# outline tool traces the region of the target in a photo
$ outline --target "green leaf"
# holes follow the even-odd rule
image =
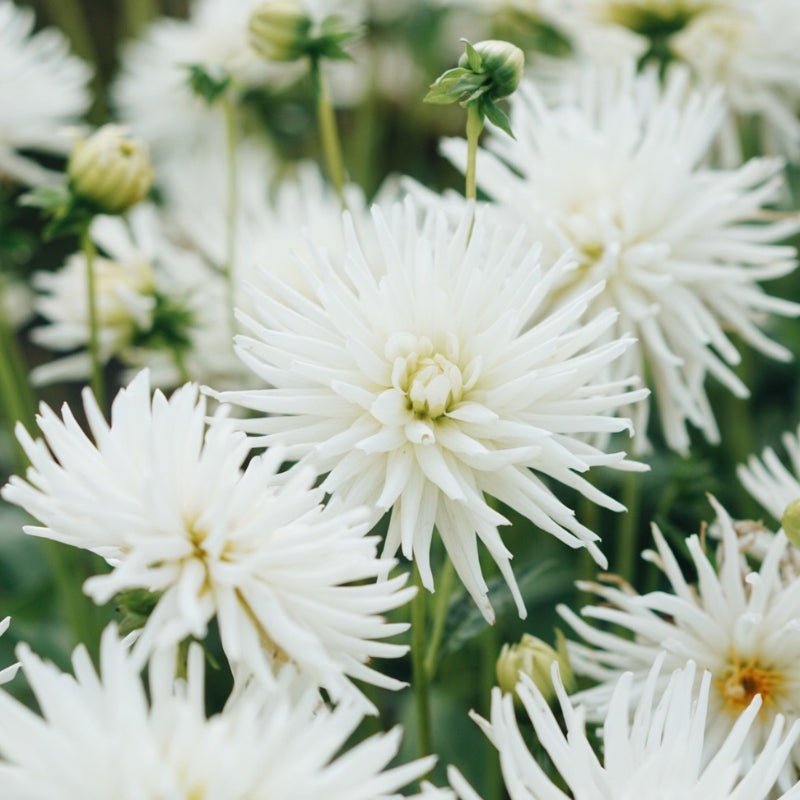
[[[563,566],[559,568],[553,559],[529,564],[515,571],[519,588],[528,609],[549,600],[571,589],[574,578],[573,571]],[[440,657],[456,652],[486,629],[486,623],[480,611],[466,591],[455,594],[449,606]],[[495,610],[497,620],[516,612],[516,607],[510,590],[503,577],[497,577],[488,582],[490,599]]]
[[[467,40],[462,38],[461,40],[464,44],[467,58],[467,62],[471,71],[476,72],[483,72],[483,58],[475,49],[471,43]]]
[[[482,110],[486,118],[496,126],[505,132],[510,136],[515,139],[508,116],[492,101],[487,101],[482,104]]]
[[[49,187],[38,187],[20,196],[17,202],[20,206],[36,208],[49,212],[54,213],[69,205],[72,199],[70,191],[66,185]]]
[[[226,92],[231,83],[231,77],[224,68],[218,65],[187,64],[183,67],[189,72],[187,81],[190,88],[195,95],[205,101],[207,105],[211,106]]]

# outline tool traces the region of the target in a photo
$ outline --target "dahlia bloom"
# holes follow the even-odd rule
[[[592,718],[599,721],[606,715],[609,701],[620,674],[630,670],[637,695],[646,684],[650,667],[661,651],[665,651],[665,669],[683,668],[689,660],[711,673],[705,743],[707,755],[715,753],[756,696],[761,696],[762,708],[751,724],[740,755],[742,775],[757,761],[757,755],[769,737],[777,714],[794,723],[800,716],[800,578],[786,580],[780,568],[789,545],[782,531],[774,535],[757,571],[742,560],[734,524],[725,511],[712,499],[721,541],[714,566],[697,535],[687,538],[687,546],[697,573],[697,585],[691,585],[659,530],[654,527],[657,552],[647,554],[667,576],[673,591],[638,595],[629,588],[590,584],[582,587],[595,593],[602,603],[584,608],[581,616],[623,628],[634,634],[633,640],[589,623],[561,605],[559,613],[586,643],[568,643],[573,670],[599,682],[597,686],[575,694],[573,700],[587,705]],[[785,790],[797,781],[800,749],[795,745],[780,774],[780,785]],[[660,678],[659,689],[663,689],[667,679]]]
[[[295,800],[397,800],[397,792],[431,768],[434,757],[389,767],[400,746],[400,729],[377,735],[341,752],[362,719],[362,709],[349,702],[329,711],[312,688],[297,686],[285,672],[273,691],[252,683],[235,693],[221,712],[207,718],[204,699],[203,653],[196,644],[189,649],[186,680],[175,679],[176,652],[170,650],[155,657],[149,667],[149,693],[145,692],[139,673],[140,669],[110,625],[101,639],[99,672],[82,645],[73,654],[74,677],[41,660],[24,645],[17,650],[23,670],[42,713],[34,712],[6,693],[0,691],[0,780],[7,797],[35,800],[91,800],[155,798],[166,800]],[[425,798],[449,796],[431,791]]]
[[[707,761],[703,758],[705,729],[711,690],[711,673],[703,673],[697,694],[694,664],[690,661],[684,669],[659,677],[664,658],[659,657],[647,676],[641,695],[634,702],[633,675],[627,672],[616,682],[602,729],[602,762],[598,759],[586,730],[584,709],[573,705],[562,686],[556,666],[553,670],[553,678],[566,728],[566,734],[542,695],[527,675],[521,674],[517,690],[539,740],[571,792],[565,795],[534,759],[518,726],[512,695],[493,689],[490,721],[471,715],[498,750],[506,787],[512,800],[595,800],[600,797],[618,800],[660,800],[664,798],[681,798],[685,800],[767,800],[778,773],[800,731],[798,721],[785,733],[785,720],[779,716],[769,728],[769,736],[745,776],[739,777],[738,763],[750,728],[754,725],[762,705],[761,697],[753,697],[736,724]],[[451,769],[448,775],[462,800],[480,800],[456,770]],[[800,797],[800,784],[782,796],[782,800]],[[664,693],[655,692],[659,680],[668,680]]]
[[[437,528],[457,572],[488,621],[494,618],[478,559],[477,539],[484,543],[511,588],[521,615],[526,613],[510,567],[510,555],[496,528],[507,521],[486,498],[495,497],[572,547],[586,547],[598,563],[605,563],[595,534],[575,519],[574,512],[560,501],[544,480],[551,479],[577,489],[595,502],[619,511],[621,505],[597,490],[581,475],[594,465],[636,470],[623,453],[607,453],[587,441],[587,436],[629,430],[628,420],[613,416],[618,406],[640,399],[644,392],[630,389],[631,377],[607,383],[602,375],[631,343],[626,338],[595,344],[617,317],[612,309],[583,323],[583,313],[603,286],[592,287],[551,314],[542,313],[553,286],[573,268],[565,259],[542,272],[538,249],[523,245],[520,235],[509,243],[503,231],[489,231],[468,213],[454,232],[441,214],[431,214],[420,223],[412,202],[392,208],[389,219],[373,208],[376,251],[366,256],[351,220],[347,224],[344,265],[331,263],[321,250],[303,272],[312,294],[299,292],[265,269],[252,290],[258,318],[239,315],[249,334],[238,338],[237,352],[269,388],[218,393],[217,397],[254,410],[265,416],[239,421],[254,445],[285,446],[288,458],[313,463],[326,477],[322,487],[351,504],[365,504],[391,514],[384,554],[402,553],[417,564],[424,586],[434,590],[429,555],[433,527]]]
[[[93,551],[108,560],[114,570],[88,579],[84,590],[98,603],[106,602],[123,589],[142,589],[156,594],[157,601],[134,647],[141,658],[191,636],[205,638],[209,621],[216,617],[224,650],[235,672],[254,673],[264,684],[274,683],[274,670],[286,661],[336,699],[355,693],[350,677],[394,689],[404,685],[367,665],[371,659],[404,655],[406,646],[378,641],[408,629],[405,623],[388,624],[380,615],[407,602],[415,590],[403,587],[407,575],[386,578],[394,563],[377,558],[377,538],[365,536],[369,526],[366,510],[320,505],[324,491],[312,488],[316,472],[298,469],[289,477],[277,473],[284,453],[272,450],[242,466],[250,448],[243,434],[231,430],[222,418],[206,429],[206,402],[192,383],[181,387],[168,399],[158,390],[151,402],[149,376],[145,370],[115,397],[109,426],[88,389],[82,395],[94,443],[81,429],[66,405],[61,419],[44,404],[37,421],[45,439],[34,441],[20,425],[17,434],[31,462],[25,481],[15,475],[2,491],[3,498],[23,507],[44,525],[25,527],[26,532]]]
[[[796,248],[778,243],[798,230],[798,219],[774,220],[763,207],[781,195],[783,163],[778,159],[753,159],[736,170],[711,170],[701,164],[725,112],[719,95],[690,92],[688,71],[672,70],[663,90],[654,71],[637,77],[630,63],[624,70],[586,70],[555,105],[548,105],[530,82],[512,98],[511,123],[517,139],[493,131],[478,158],[478,186],[492,199],[497,225],[525,226],[530,241],[543,241],[548,259],[571,247],[580,266],[557,283],[561,297],[574,297],[603,279],[607,288],[592,301],[590,314],[615,307],[620,314],[609,336],[633,335],[637,342],[611,370],[614,378],[649,374],[665,437],[670,448],[686,454],[690,444],[687,425],[698,427],[710,442],[719,442],[719,431],[705,388],[707,377],[712,376],[740,398],[749,391],[734,370],[741,357],[729,331],[770,359],[789,360],[792,354],[763,331],[771,315],[798,316],[800,304],[766,294],[759,282],[786,275],[796,268]],[[447,139],[442,150],[461,169],[466,165],[466,142]],[[649,403],[639,404],[634,419],[638,431],[646,431]]]

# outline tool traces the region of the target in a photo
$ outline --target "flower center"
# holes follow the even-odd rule
[[[387,356],[393,359],[392,385],[405,395],[407,408],[419,418],[436,420],[460,402],[467,387],[460,368],[455,362],[458,357],[458,347],[456,337],[449,337],[444,353],[437,351],[429,338],[400,334],[392,338],[387,345]]]
[[[783,681],[783,676],[780,672],[762,667],[755,657],[746,662],[741,660],[736,654],[732,654],[730,663],[715,684],[725,699],[727,709],[736,714],[747,708],[756,695],[761,695],[763,706],[774,705],[776,696],[782,691]]]

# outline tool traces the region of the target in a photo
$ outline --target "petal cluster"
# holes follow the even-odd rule
[[[690,92],[688,71],[672,70],[662,90],[655,72],[635,77],[632,63],[619,70],[588,70],[552,104],[547,104],[532,83],[525,84],[514,99],[511,117],[516,140],[496,133],[478,159],[478,184],[492,199],[498,225],[525,225],[530,241],[542,241],[550,258],[572,247],[580,266],[558,283],[562,296],[573,297],[604,278],[607,287],[592,303],[591,314],[613,306],[620,314],[612,335],[632,334],[638,342],[613,369],[618,378],[632,373],[649,375],[667,443],[684,454],[689,448],[688,424],[699,428],[710,442],[719,441],[717,424],[704,386],[710,375],[741,398],[749,392],[734,370],[741,358],[730,331],[763,354],[782,361],[790,358],[789,350],[769,338],[763,329],[770,315],[797,316],[799,304],[766,294],[759,282],[785,275],[796,268],[796,249],[779,243],[798,229],[797,220],[773,220],[763,206],[778,199],[782,183],[780,159],[755,159],[734,170],[710,170],[702,164],[724,111],[719,95]],[[451,139],[443,144],[444,151],[461,169],[466,163],[465,142]],[[646,429],[647,403],[637,407],[636,429]]]
[[[660,657],[648,674],[642,693],[636,698],[633,674],[625,673],[615,685],[602,730],[602,761],[597,757],[587,734],[584,709],[569,701],[555,667],[553,675],[566,732],[534,683],[523,674],[517,691],[541,744],[571,792],[566,796],[529,752],[527,741],[519,729],[512,695],[493,690],[490,721],[472,715],[498,750],[505,783],[512,800],[592,800],[602,797],[617,800],[662,800],[669,797],[690,800],[767,800],[779,769],[800,732],[800,723],[795,723],[787,734],[783,717],[776,720],[763,747],[745,777],[738,777],[738,764],[749,730],[756,720],[762,701],[754,699],[707,763],[703,759],[703,743],[711,689],[711,673],[704,672],[697,694],[694,663],[660,678],[663,661]],[[450,770],[451,782],[463,800],[479,800],[456,770]],[[800,796],[800,785],[783,795],[783,800]],[[663,694],[655,690],[661,679],[668,681]]]
[[[706,743],[707,754],[714,753],[755,696],[761,696],[763,708],[751,727],[741,755],[741,770],[748,770],[766,739],[778,713],[792,722],[800,717],[800,579],[785,580],[780,567],[789,543],[782,532],[775,535],[757,572],[740,557],[739,544],[732,520],[714,500],[721,540],[715,567],[698,536],[688,537],[687,546],[697,573],[697,585],[690,582],[658,529],[653,528],[658,554],[649,554],[670,581],[672,591],[638,595],[629,589],[589,584],[583,587],[596,593],[603,604],[584,607],[582,615],[597,622],[591,625],[563,605],[558,611],[586,643],[570,642],[570,654],[574,670],[599,682],[597,686],[575,694],[575,700],[587,704],[594,718],[602,718],[620,673],[631,670],[637,691],[644,687],[650,666],[661,651],[666,651],[665,666],[669,669],[681,668],[690,660],[711,673]],[[800,751],[796,746],[780,775],[783,789],[796,782]],[[604,629],[602,622],[621,627],[633,634],[633,639]]]
[[[65,36],[55,29],[47,29],[33,34],[34,16],[30,9],[20,8],[9,0],[0,1],[0,174],[28,183],[38,183],[47,179],[47,173],[35,163],[19,154],[18,150],[38,150],[61,153],[69,149],[69,139],[61,134],[63,126],[75,123],[88,107],[90,99],[88,89],[90,70],[83,62],[69,53],[69,45]]]
[[[406,646],[378,641],[406,630],[407,624],[388,623],[379,615],[408,601],[414,589],[402,589],[406,576],[386,578],[394,562],[378,559],[376,538],[367,536],[367,512],[321,505],[323,490],[311,488],[316,474],[306,469],[279,475],[283,454],[274,450],[243,464],[250,449],[243,434],[231,431],[221,418],[207,430],[205,398],[199,398],[197,385],[187,384],[168,399],[158,391],[151,401],[148,374],[143,372],[113,400],[111,425],[107,424],[88,389],[84,393],[84,407],[94,442],[83,432],[67,406],[61,418],[43,404],[38,422],[46,441],[34,441],[20,425],[18,434],[31,463],[26,480],[14,476],[3,491],[3,498],[26,508],[44,527],[26,527],[27,532],[91,550],[106,558],[115,569],[88,579],[84,589],[98,602],[106,602],[122,589],[140,588],[160,595],[135,647],[142,657],[191,635],[203,639],[210,620],[216,616],[223,648],[234,669],[272,683],[274,670],[287,661],[336,699],[354,691],[349,676],[394,689],[401,685],[366,664],[371,658],[402,656]]]
[[[545,482],[550,479],[577,489],[593,501],[619,511],[620,505],[591,486],[582,475],[593,465],[635,469],[622,453],[607,454],[587,438],[629,429],[629,420],[613,416],[618,406],[642,398],[631,377],[609,383],[604,377],[610,363],[622,355],[631,341],[618,338],[596,345],[617,317],[612,309],[583,322],[583,313],[603,286],[592,287],[551,314],[542,311],[553,288],[574,266],[563,260],[543,272],[538,250],[485,227],[468,213],[454,232],[441,214],[430,214],[421,222],[411,201],[393,207],[388,217],[373,209],[375,251],[366,254],[351,223],[346,233],[345,263],[331,263],[320,250],[315,265],[304,269],[311,297],[263,270],[252,294],[259,318],[239,317],[251,334],[238,339],[238,354],[270,388],[220,393],[219,397],[269,416],[242,421],[254,444],[285,445],[290,457],[310,461],[327,476],[322,487],[350,502],[392,511],[385,551],[413,557],[426,587],[434,588],[429,553],[433,526],[437,528],[457,572],[488,620],[492,613],[478,559],[477,538],[483,542],[513,590],[521,615],[524,609],[497,526],[508,522],[486,499],[487,494],[510,506],[572,547],[584,546],[603,564],[594,533],[580,523]]]
[[[348,702],[329,712],[313,689],[297,687],[285,672],[275,690],[252,684],[235,694],[221,713],[206,717],[204,695],[203,656],[199,646],[190,649],[186,681],[175,680],[175,651],[154,657],[149,670],[149,693],[144,690],[137,665],[110,626],[102,636],[99,674],[83,646],[73,654],[74,677],[41,660],[25,646],[18,653],[26,677],[41,709],[41,717],[7,694],[0,691],[0,778],[5,796],[33,800],[94,800],[148,798],[163,800],[299,800],[324,797],[328,800],[388,800],[399,797],[397,792],[431,768],[433,757],[389,768],[400,744],[400,729],[374,736],[343,752],[348,739],[362,719],[362,710]]]

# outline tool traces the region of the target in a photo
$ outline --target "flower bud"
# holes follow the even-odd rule
[[[797,498],[787,505],[783,513],[781,521],[782,527],[789,541],[796,546],[800,547],[800,498]]]
[[[480,66],[476,69],[476,65],[472,63],[469,51],[462,55],[459,61],[459,67],[472,69],[488,76],[492,82],[490,93],[491,99],[497,99],[509,96],[515,91],[519,84],[523,75],[524,65],[524,53],[520,48],[508,42],[499,40],[487,40],[473,44],[472,49],[480,56],[481,62]]]
[[[68,162],[67,171],[72,191],[78,196],[92,203],[103,213],[112,214],[123,213],[146,196],[151,187],[154,175],[145,144],[138,140],[128,138],[123,127],[108,123],[86,139],[81,137],[76,141]]]
[[[303,3],[299,0],[268,0],[255,9],[250,18],[248,26],[250,44],[262,57],[275,61],[294,61],[306,55],[312,21],[306,12]]]
[[[551,667],[554,662],[558,663],[562,682],[568,693],[574,689],[574,678],[567,654],[563,634],[557,630],[557,651],[541,640],[528,634],[524,634],[519,644],[512,645],[504,644],[496,665],[496,670],[499,686],[505,692],[516,694],[515,689],[521,672],[530,677],[547,702],[553,701],[555,694],[551,674]]]

